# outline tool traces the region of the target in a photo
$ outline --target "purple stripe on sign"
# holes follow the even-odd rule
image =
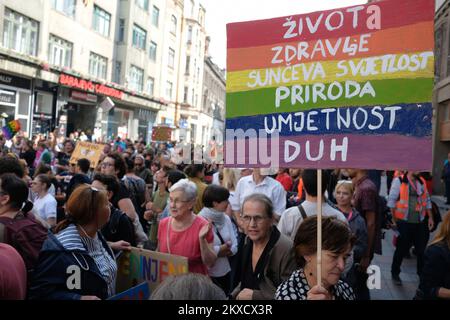
[[[341,134],[337,135],[282,137],[268,141],[263,138],[253,138],[237,141],[226,140],[224,154],[226,167],[291,167],[324,169],[345,168],[375,169],[386,170],[402,169],[406,168],[416,171],[431,171],[432,165],[432,140],[431,136],[419,138],[399,135],[384,135],[374,136]]]

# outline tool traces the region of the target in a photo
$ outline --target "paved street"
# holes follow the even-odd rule
[[[383,256],[376,255],[372,263],[372,264],[380,266],[382,279],[381,282],[381,290],[371,290],[371,298],[374,300],[411,300],[414,296],[419,283],[419,278],[416,272],[416,260],[414,255],[410,258],[404,259],[401,267],[402,269],[400,276],[403,282],[402,286],[397,286],[392,282],[390,270],[393,256],[395,249],[392,243],[393,235],[393,231],[389,230],[385,232],[385,238],[383,241]],[[440,196],[433,196],[432,200],[440,207],[440,211],[442,216],[450,209],[450,206],[446,205],[444,197]],[[380,193],[386,195],[385,178],[382,182],[382,187]],[[432,239],[434,234],[429,238]]]

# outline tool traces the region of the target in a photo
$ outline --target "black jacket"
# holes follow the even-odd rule
[[[437,295],[438,289],[442,287],[450,290],[450,249],[446,243],[437,243],[428,247],[425,252],[424,263],[422,274],[420,278],[419,291],[423,296],[420,298],[427,299],[438,299]]]
[[[111,205],[110,207],[111,213],[110,218],[107,224],[105,224],[101,230],[102,234],[107,241],[112,242],[116,242],[121,240],[125,241],[129,243],[134,247],[136,246],[136,239],[134,230],[134,226],[130,218],[124,213],[120,210]]]
[[[39,256],[37,267],[35,269],[29,294],[29,299],[68,300],[79,300],[83,295],[96,296],[103,300],[108,298],[108,291],[107,284],[100,272],[93,258],[89,255],[87,251],[70,245],[71,239],[63,243],[58,239],[62,235],[68,235],[70,232],[69,227],[63,230],[57,235],[49,234],[49,238],[45,241]],[[75,266],[80,272],[80,284],[79,288],[70,289],[67,285],[75,283],[74,278],[75,272],[68,267]],[[114,260],[113,253],[100,233],[98,233],[99,238],[102,242],[106,250]]]

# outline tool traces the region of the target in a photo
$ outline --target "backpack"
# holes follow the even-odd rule
[[[30,273],[34,268],[37,262],[40,251],[44,242],[47,238],[48,234],[48,230],[35,219],[32,214],[26,214],[20,211],[13,219],[5,217],[0,217],[0,243],[5,243],[10,245],[16,249],[23,259],[25,263],[27,271]]]
[[[378,209],[377,216],[379,222],[378,226],[379,225],[381,229],[386,229],[386,230],[390,229],[393,221],[392,220],[392,216],[390,208],[387,205],[387,200],[382,196],[378,195],[378,201],[377,205]]]
[[[137,180],[131,178],[127,178],[123,180],[126,187],[130,194],[130,198],[134,206],[137,213],[139,214],[143,213],[144,209],[143,211],[142,205],[145,201],[145,187],[144,190],[140,190]]]

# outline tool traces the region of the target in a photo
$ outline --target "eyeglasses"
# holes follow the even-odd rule
[[[260,225],[264,220],[268,218],[267,216],[258,216],[260,215],[252,216],[244,215],[240,217],[242,218],[242,219],[245,224],[251,224],[249,223],[253,220],[257,225]]]
[[[103,162],[102,164],[101,162],[101,167],[103,168],[110,167],[114,167],[114,164],[110,163]]]
[[[177,204],[190,202],[187,200],[173,199],[169,198],[169,202],[175,204],[173,205],[177,206]]]

